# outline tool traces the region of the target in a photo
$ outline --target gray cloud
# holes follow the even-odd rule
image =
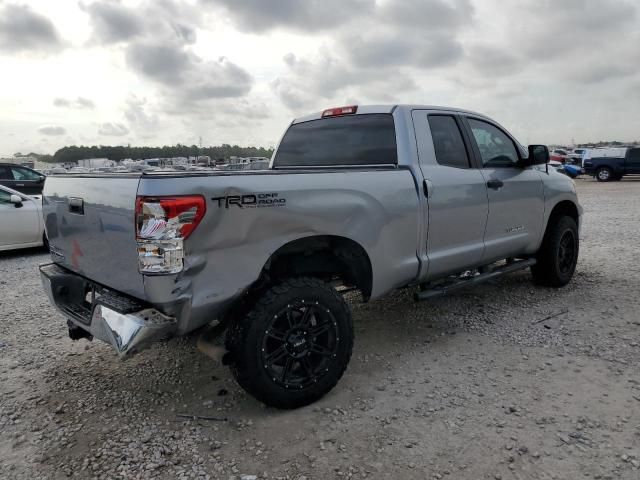
[[[214,61],[203,60],[180,45],[149,43],[132,43],[127,50],[127,62],[130,68],[151,80],[171,89],[169,95],[187,102],[194,102],[220,98],[238,97],[247,94],[252,86],[253,80],[250,74],[243,69],[224,57]]]
[[[212,98],[220,98],[239,97],[248,93],[254,81],[248,72],[230,61],[226,57],[222,57],[216,61],[210,61],[198,64],[198,68],[189,72],[191,77],[183,87],[185,90],[185,95],[187,99],[195,101],[204,100]]]
[[[93,41],[100,44],[112,44],[130,41],[139,38],[166,38],[170,40],[178,40],[185,43],[194,43],[197,37],[195,28],[201,25],[201,13],[191,4],[178,0],[165,0],[147,1],[136,7],[125,6],[118,0],[98,0],[88,4],[81,4],[81,8],[89,15],[91,24],[93,28]]]
[[[128,134],[130,130],[126,126],[121,123],[114,123],[108,122],[100,125],[98,130],[98,134],[104,136],[124,136]]]
[[[283,0],[275,1],[253,0],[201,0],[201,4],[222,7],[230,17],[240,28],[249,32],[262,32],[277,28],[289,28],[304,32],[317,31],[334,28],[367,14],[375,9],[375,0]]]
[[[162,107],[175,110],[174,105],[183,105],[185,112],[195,109],[193,103],[206,102],[219,99],[240,97],[248,93],[254,81],[248,72],[225,57],[214,60],[204,59],[194,53],[189,46],[197,40],[197,30],[203,23],[203,11],[192,3],[180,0],[144,0],[136,7],[130,7],[117,0],[97,0],[82,7],[89,16],[94,29],[93,42],[107,44],[124,43],[125,62],[130,70],[159,87],[162,97],[166,99]],[[125,115],[133,119],[132,128],[140,128],[153,119],[142,112],[140,104],[135,102],[125,105]]]
[[[127,7],[116,1],[100,1],[85,5],[81,4],[81,7],[89,14],[95,37],[98,42],[109,44],[128,40],[143,33],[145,29],[145,22],[139,12],[132,8]]]
[[[335,36],[325,50],[310,58],[300,58],[291,53],[284,57],[288,70],[272,82],[272,89],[287,108],[297,111],[311,105],[316,105],[336,95],[370,98],[374,101],[391,101],[396,98],[406,98],[406,94],[418,88],[411,72],[415,70],[426,70],[445,67],[461,61],[464,57],[464,48],[459,38],[464,30],[472,25],[475,11],[469,0],[390,0],[373,9],[365,9],[351,19],[353,23]]]
[[[157,130],[159,126],[159,116],[154,113],[149,113],[147,110],[147,100],[133,95],[132,95],[126,100],[124,114],[125,118],[132,129],[138,132],[146,133]]]
[[[448,34],[419,34],[408,36],[400,36],[392,32],[385,34],[376,33],[363,36],[348,37],[342,41],[341,45],[355,64],[362,67],[409,66],[420,68],[432,68],[450,64],[455,62],[463,56],[463,49],[461,45],[455,38]]]
[[[0,10],[0,51],[7,51],[12,53],[25,52],[40,54],[52,53],[60,50],[64,47],[64,43],[52,22],[46,17],[34,11],[27,5],[6,4]]]
[[[399,25],[404,28],[413,27],[426,32],[437,30],[448,32],[466,26],[472,21],[475,10],[470,0],[419,0],[415,1],[405,0],[393,0],[385,3],[380,7],[377,16],[380,21]]]
[[[75,100],[75,105],[79,108],[91,109],[95,108],[95,103],[90,99],[83,97],[77,97]]]
[[[54,106],[59,107],[70,107],[71,103],[68,99],[64,98],[56,97],[53,102]]]
[[[333,98],[338,95],[342,98],[352,98],[359,92],[380,93],[384,92],[385,98],[393,98],[397,94],[414,90],[417,86],[411,78],[400,70],[396,71],[391,75],[384,68],[367,68],[359,67],[325,49],[320,51],[318,55],[310,60],[301,59],[292,54],[285,55],[284,61],[288,68],[288,72],[274,80],[271,84],[272,89],[285,106],[294,111],[299,112],[303,109],[321,108],[327,100]]]
[[[186,71],[196,59],[190,58],[189,53],[180,46],[161,43],[148,43],[133,43],[127,48],[126,55],[127,63],[131,69],[154,81],[170,86],[177,86],[181,83]]]
[[[58,136],[63,135],[66,133],[66,129],[60,126],[50,125],[46,125],[38,128],[38,132],[41,134],[49,136]]]
[[[525,80],[534,76],[539,83],[547,77],[553,80],[555,90],[566,84],[574,90],[586,85],[618,80],[635,75],[640,57],[640,31],[637,27],[638,6],[627,0],[525,0],[517,4],[505,3],[501,12],[507,21],[501,30],[500,43],[494,41],[490,44],[476,42],[466,46],[464,70],[470,67],[473,75],[464,75],[463,69],[457,72],[457,80],[466,88],[480,88],[484,91],[507,88],[506,79],[512,76],[511,85],[522,85]],[[540,11],[550,11],[553,15],[541,15]],[[518,96],[523,91],[520,86]]]
[[[509,37],[509,45],[513,48],[521,49],[526,55],[542,61],[548,61],[563,57],[571,53],[601,51],[610,43],[620,44],[620,33],[635,24],[637,15],[637,7],[631,2],[624,0],[528,0],[517,6],[511,4],[505,8],[513,10],[513,20],[507,33]],[[552,15],[539,15],[541,11],[552,12]]]
[[[480,44],[469,46],[467,59],[472,67],[477,71],[487,76],[504,75],[510,75],[518,73],[525,65],[526,59],[517,56],[507,49],[503,49],[498,46]]]
[[[57,107],[65,108],[84,109],[95,109],[95,103],[90,99],[83,97],[79,96],[74,99],[65,98],[61,97],[56,97],[53,101],[53,105]]]

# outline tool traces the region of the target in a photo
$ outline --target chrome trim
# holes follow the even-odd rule
[[[381,169],[396,168],[399,166],[393,162],[388,164],[374,164],[352,165],[336,165],[333,164],[329,165],[323,165],[311,166],[309,165],[273,167],[272,170],[304,170],[311,169],[315,170],[324,169]]]
[[[147,309],[131,314],[123,314],[110,309],[103,305],[97,305],[94,309],[89,330],[95,337],[110,344],[122,358],[136,352],[171,333],[177,323],[175,318],[167,316],[154,309]]]

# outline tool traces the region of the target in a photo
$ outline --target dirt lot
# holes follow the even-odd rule
[[[195,338],[180,339],[159,345],[123,363],[103,343],[68,340],[64,319],[50,307],[40,287],[36,266],[49,258],[39,250],[0,255],[0,479],[77,478],[252,478],[323,479],[346,478],[433,479],[640,479],[640,263],[637,251],[640,232],[640,181],[628,180],[604,185],[583,179],[577,182],[584,215],[580,261],[574,282],[562,290],[534,288],[526,271],[428,303],[415,304],[406,290],[369,304],[353,304],[357,342],[350,367],[336,389],[315,405],[289,412],[266,408],[237,388],[228,371],[194,349]],[[177,414],[206,416],[224,420],[186,420]]]

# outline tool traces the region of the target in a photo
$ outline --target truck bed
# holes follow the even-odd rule
[[[344,237],[356,241],[369,252],[373,269],[381,274],[374,275],[371,296],[375,297],[416,277],[419,267],[416,249],[421,217],[415,181],[409,169],[388,168],[259,170],[258,171],[158,172],[127,174],[89,174],[53,176],[46,180],[43,209],[54,262],[94,282],[117,290],[162,309],[167,305],[180,305],[189,311],[189,325],[180,326],[184,332],[214,319],[217,312],[233,301],[258,278],[262,269],[276,250],[292,241],[316,235]],[[184,244],[184,269],[181,273],[156,276],[139,274],[138,266],[135,215],[136,197],[202,195],[206,201],[206,213],[197,228]],[[82,199],[83,214],[73,211],[72,202]]]

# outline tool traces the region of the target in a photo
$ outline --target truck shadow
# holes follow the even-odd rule
[[[430,350],[451,353],[460,349],[455,344],[461,335],[468,337],[466,341],[490,337],[508,342],[516,329],[541,328],[533,325],[527,310],[541,311],[550,310],[546,304],[555,291],[532,287],[528,273],[521,272],[447,296],[416,304],[412,298],[415,289],[404,289],[367,304],[356,303],[357,296],[350,293],[348,299],[352,306],[356,337],[352,361],[344,377],[335,389],[318,403],[342,401],[355,395],[372,395],[371,387],[362,384],[361,377],[379,377],[383,365],[389,370],[401,365],[403,357]],[[99,342],[70,344],[73,354],[51,358],[48,375],[54,378],[52,394],[61,400],[69,395],[81,397],[83,392],[90,391],[118,409],[130,408],[132,402],[141,408],[174,418],[177,413],[205,414],[215,412],[223,416],[246,415],[259,418],[265,408],[239,388],[227,368],[199,352],[195,347],[197,336],[193,335],[157,344],[126,361],[118,361],[108,345]],[[551,332],[536,341],[556,343]],[[70,371],[74,371],[72,384],[57,381],[67,378]],[[77,368],[79,357],[84,365]],[[569,294],[573,289],[562,290]]]
[[[0,251],[0,261],[4,259],[13,259],[21,257],[30,258],[36,255],[46,255],[49,253],[48,250],[43,247],[31,247],[33,248],[15,249],[17,250]]]

